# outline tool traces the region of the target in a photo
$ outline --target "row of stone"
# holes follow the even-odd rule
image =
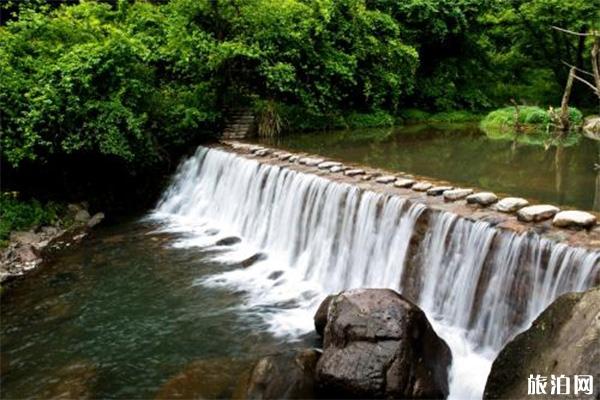
[[[445,201],[451,202],[465,199],[468,204],[474,204],[484,207],[491,206],[493,210],[505,213],[516,213],[518,220],[525,222],[539,222],[553,218],[552,222],[556,227],[590,228],[596,225],[598,219],[592,214],[587,212],[571,210],[561,211],[558,207],[551,205],[530,205],[526,199],[515,197],[508,197],[499,200],[496,194],[489,192],[483,192],[475,193],[471,188],[455,188],[451,186],[435,186],[431,183],[426,181],[417,181],[410,176],[398,177],[390,175],[367,174],[366,170],[344,166],[341,162],[331,161],[316,157],[304,157],[287,152],[279,151],[274,152],[270,149],[259,146],[235,143],[233,147],[239,149],[245,149],[257,157],[263,157],[270,154],[280,160],[304,165],[335,173],[341,172],[350,177],[359,177],[363,180],[370,180],[375,177],[375,182],[386,185],[391,184],[396,187],[425,193],[430,196],[442,196]]]

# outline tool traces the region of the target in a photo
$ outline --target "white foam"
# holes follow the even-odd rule
[[[313,315],[321,300],[328,294],[351,288],[389,288],[402,292],[415,283],[405,280],[410,275],[418,283],[418,300],[438,334],[446,340],[453,353],[450,387],[451,398],[480,398],[494,357],[512,336],[529,325],[548,303],[565,291],[579,291],[591,286],[600,271],[600,253],[558,245],[534,235],[500,234],[485,222],[471,222],[448,213],[431,214],[426,236],[421,245],[421,260],[412,260],[411,268],[406,268],[408,249],[416,222],[426,208],[421,204],[411,204],[400,198],[372,192],[363,192],[350,185],[334,183],[319,177],[259,163],[226,152],[200,148],[195,155],[183,163],[153,216],[164,223],[163,231],[183,234],[173,245],[178,248],[203,247],[219,250],[214,258],[226,264],[236,264],[258,252],[266,253],[268,257],[248,267],[229,270],[198,281],[199,285],[228,287],[246,294],[239,311],[258,314],[268,323],[272,334],[292,339],[313,330]],[[228,236],[242,237],[242,242],[231,246],[214,246],[219,239]],[[522,311],[514,310],[514,294],[524,286],[528,288],[519,300]],[[551,255],[547,263],[542,254]],[[516,314],[522,318],[514,323]]]

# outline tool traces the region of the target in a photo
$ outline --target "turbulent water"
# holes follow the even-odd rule
[[[246,292],[245,309],[250,312],[259,310],[274,334],[293,337],[313,329],[312,316],[320,301],[328,294],[345,289],[361,287],[395,289],[415,301],[424,309],[436,330],[450,345],[454,357],[451,371],[450,396],[456,398],[480,398],[494,357],[511,337],[528,326],[547,305],[563,292],[584,290],[597,282],[600,275],[600,253],[555,243],[531,233],[520,235],[495,229],[486,222],[473,222],[449,213],[433,211],[422,205],[398,197],[361,190],[354,186],[332,182],[323,178],[257,162],[220,150],[200,148],[195,155],[183,163],[156,210],[155,217],[165,220],[166,230],[190,232],[190,236],[175,245],[183,248],[195,246],[210,247],[223,237],[238,236],[244,240],[219,255],[220,261],[237,263],[260,251],[266,256],[251,266],[214,275],[197,283],[202,285],[231,287]]]

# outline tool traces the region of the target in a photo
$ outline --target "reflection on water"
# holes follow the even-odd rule
[[[96,398],[141,398],[168,397],[191,388],[210,397],[228,398],[232,394],[240,373],[250,362],[285,345],[283,339],[276,339],[266,331],[264,320],[249,313],[240,314],[239,307],[243,294],[228,290],[194,285],[197,280],[208,275],[234,268],[211,260],[214,251],[190,248],[183,251],[167,246],[178,236],[170,234],[147,234],[155,227],[142,223],[132,223],[100,231],[95,239],[61,257],[54,263],[37,271],[3,295],[1,313],[1,376],[2,398],[60,397],[69,398],[90,396]]]
[[[291,150],[312,152],[349,162],[354,162],[387,169],[448,180],[458,185],[469,186],[527,198],[540,202],[590,209],[600,210],[600,204],[597,173],[593,165],[598,162],[599,143],[585,137],[569,139],[566,146],[548,146],[544,141],[522,136],[517,140],[506,140],[506,135],[497,140],[491,138],[482,132],[476,124],[418,124],[393,128],[312,133],[283,136],[263,143]]]

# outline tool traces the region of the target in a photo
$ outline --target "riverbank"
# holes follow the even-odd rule
[[[5,286],[15,279],[23,277],[29,272],[41,266],[58,253],[65,249],[81,243],[89,234],[92,228],[101,223],[104,218],[104,213],[100,212],[90,215],[87,204],[69,204],[63,214],[56,216],[54,223],[30,226],[28,230],[15,230],[9,233],[0,250],[0,285]]]

